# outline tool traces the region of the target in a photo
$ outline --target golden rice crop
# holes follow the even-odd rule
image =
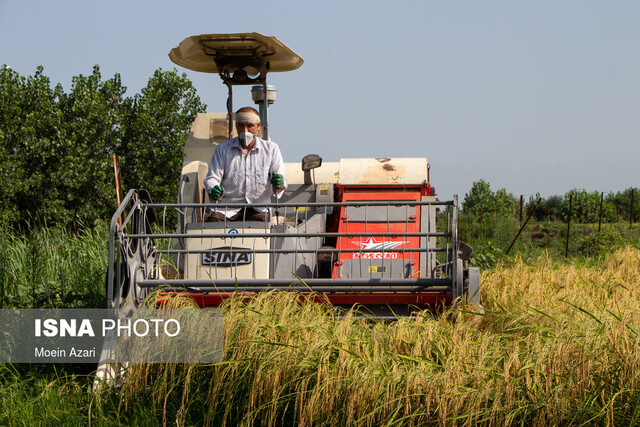
[[[554,263],[545,257],[530,265],[521,261],[482,273],[483,313],[468,305],[436,317],[423,313],[391,323],[367,321],[350,313],[343,317],[330,306],[300,302],[300,295],[285,292],[261,294],[253,298],[232,298],[225,304],[225,362],[208,366],[151,365],[134,367],[122,390],[124,411],[142,401],[161,412],[166,424],[273,425],[293,423],[303,425],[479,425],[636,424],[640,415],[640,294],[640,250],[628,248],[610,254],[599,264]]]

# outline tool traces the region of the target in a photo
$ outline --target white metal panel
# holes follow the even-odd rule
[[[198,113],[191,127],[190,132],[183,148],[183,165],[195,161],[200,161],[205,162],[208,166],[216,146],[220,143],[228,139],[228,122],[226,113]]]
[[[186,239],[186,249],[190,251],[202,250],[215,251],[219,248],[243,248],[252,251],[252,261],[250,264],[227,267],[215,267],[211,265],[203,265],[202,253],[189,253],[186,258],[186,279],[211,279],[214,285],[217,279],[256,279],[269,277],[269,266],[270,254],[266,253],[259,254],[253,253],[253,251],[269,249],[269,238],[243,238],[242,233],[261,233],[268,234],[271,229],[259,228],[235,229],[236,234],[229,234],[231,228],[214,229],[204,228],[187,230],[187,233],[193,236]],[[217,234],[221,237],[198,238],[198,234]]]
[[[337,162],[323,162],[320,167],[307,172],[310,174],[310,182],[305,182],[305,172],[302,171],[301,166],[301,162],[291,163],[285,163],[288,184],[300,184],[311,183],[314,176],[315,176],[315,184],[330,184],[337,183],[340,164]]]
[[[338,184],[345,185],[384,184],[389,184],[420,185],[426,183],[428,178],[428,164],[426,158],[371,158],[349,159],[347,158],[340,161]]]

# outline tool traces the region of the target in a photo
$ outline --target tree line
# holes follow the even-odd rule
[[[640,219],[640,189],[631,187],[622,191],[603,193],[595,191],[589,192],[583,189],[573,189],[563,195],[555,195],[544,198],[539,195],[529,197],[527,201],[523,203],[523,215],[531,214],[533,219],[539,222],[567,222],[570,215],[572,221],[588,224],[601,222],[606,223],[611,223],[628,221],[635,222]],[[520,199],[504,189],[493,191],[489,183],[481,179],[473,183],[472,188],[465,196],[462,203],[462,211],[464,215],[472,216],[479,221],[483,221],[500,217],[519,217]]]
[[[182,165],[182,149],[191,125],[197,113],[206,109],[186,75],[173,71],[156,70],[140,93],[128,96],[119,74],[104,80],[97,64],[90,75],[74,76],[68,94],[59,83],[53,86],[40,65],[33,76],[24,77],[6,66],[0,66],[0,222],[17,229],[41,225],[69,227],[80,223],[91,226],[96,220],[109,219],[115,209],[113,154],[120,156],[122,181],[125,188],[147,188],[155,201],[167,202],[175,199]],[[524,205],[524,212],[532,214],[537,221],[567,221],[570,195],[572,219],[585,223],[596,223],[600,217],[601,193],[575,189],[565,195],[544,198],[536,205],[539,195],[530,198]],[[462,212],[466,218],[491,227],[495,218],[518,216],[519,199],[504,189],[493,191],[487,182],[480,180],[474,183],[462,202]],[[640,192],[635,189],[636,201],[631,212],[632,188],[602,196],[602,222],[628,221],[631,213],[635,222],[640,216]]]
[[[474,248],[471,261],[472,265],[490,268],[510,253],[518,253],[523,259],[534,260],[541,256],[548,256],[559,259],[570,257],[596,257],[609,253],[616,248],[627,245],[638,246],[640,229],[636,226],[629,226],[640,219],[640,207],[637,199],[640,193],[637,188],[629,188],[625,190],[606,194],[578,189],[573,189],[565,194],[542,197],[538,194],[525,201],[502,189],[494,191],[486,181],[480,180],[473,183],[471,190],[466,194],[462,202],[462,211],[459,222],[460,239]]]
[[[197,113],[206,109],[186,75],[173,71],[156,70],[140,93],[128,97],[119,74],[104,80],[97,64],[90,75],[73,76],[70,92],[66,93],[60,84],[52,85],[41,65],[32,76],[24,77],[5,65],[0,68],[0,219],[5,226],[20,228],[43,225],[68,227],[80,224],[92,226],[95,221],[110,218],[115,209],[113,155],[120,155],[122,180],[125,188],[148,188],[155,201],[175,200],[182,162],[182,149],[190,127]]]

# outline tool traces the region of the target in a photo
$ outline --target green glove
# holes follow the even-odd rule
[[[218,185],[215,185],[210,191],[209,195],[212,201],[218,201],[223,197],[224,193],[224,188]]]
[[[271,183],[275,191],[276,190],[280,190],[284,188],[284,180],[283,176],[275,172],[272,172],[271,179]]]

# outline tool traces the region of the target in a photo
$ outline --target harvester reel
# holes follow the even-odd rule
[[[155,260],[155,243],[153,239],[147,238],[143,240],[137,239],[120,239],[117,247],[120,255],[119,268],[114,268],[114,278],[112,299],[114,308],[137,308],[144,300],[149,293],[147,289],[138,285],[145,277],[145,271],[151,271]],[[151,227],[150,214],[143,206],[138,208],[132,219],[130,233],[135,234],[149,234]],[[150,203],[150,198],[148,194],[142,195],[142,199],[148,198]]]
[[[145,278],[145,269],[139,257],[137,257],[127,259],[127,267],[129,276],[129,280],[127,286],[127,293],[123,297],[121,308],[135,308],[139,307],[146,297],[148,293],[147,289],[139,287],[139,283]]]
[[[112,308],[120,306],[122,302],[126,297],[129,291],[130,278],[129,273],[129,269],[125,261],[121,261],[113,266],[113,272],[114,274],[111,298],[112,304]],[[109,288],[107,282],[106,286],[106,290],[108,293]],[[121,252],[124,260],[125,258],[123,253]],[[106,278],[108,281],[108,274]]]
[[[143,280],[145,276],[145,266],[141,260],[140,251],[137,251],[131,254],[125,249],[121,247],[121,252],[122,258],[120,262],[119,268],[114,268],[114,278],[112,299],[114,308],[132,307],[137,308],[144,300],[148,294],[148,290],[139,286],[139,282]]]

